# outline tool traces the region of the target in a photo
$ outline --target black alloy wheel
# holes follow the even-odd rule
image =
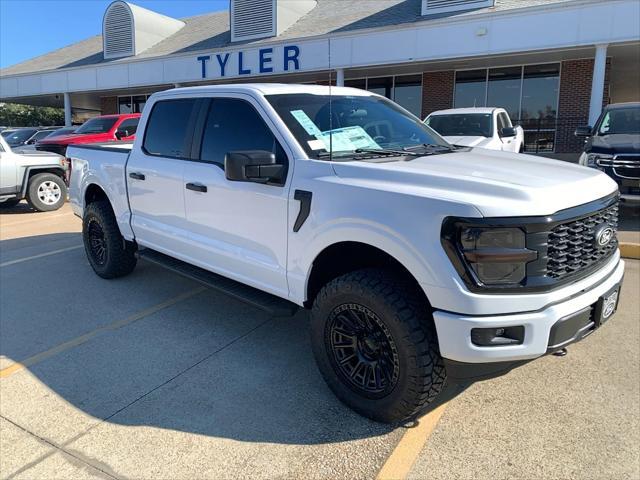
[[[107,255],[106,240],[104,231],[99,222],[95,219],[90,219],[88,226],[87,233],[90,253],[97,265],[103,265],[106,263]]]
[[[397,347],[387,327],[373,311],[362,305],[354,303],[349,303],[338,306],[331,312],[327,326],[327,346],[332,353],[331,358],[334,369],[353,390],[362,395],[371,398],[378,398],[388,395],[396,385],[399,375],[399,363]]]

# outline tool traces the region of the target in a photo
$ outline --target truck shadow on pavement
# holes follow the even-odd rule
[[[96,422],[91,417],[118,425],[155,427],[243,441],[291,444],[324,444],[385,435],[396,427],[368,421],[341,404],[330,391],[317,371],[310,346],[306,311],[289,318],[270,318],[257,310],[148,263],[140,262],[131,276],[111,281],[98,278],[89,267],[82,248],[0,268],[0,317],[2,369],[12,361],[27,362],[26,368],[0,380],[3,415],[19,424],[24,411],[44,412],[30,428],[37,434],[57,423],[79,424]],[[46,245],[73,238],[80,245],[79,234],[60,234],[1,241],[0,250],[15,251],[24,243]],[[55,281],[46,289],[32,281],[45,276],[55,271]],[[29,363],[36,355],[58,349],[53,355]],[[441,402],[459,393],[461,389],[450,387]]]

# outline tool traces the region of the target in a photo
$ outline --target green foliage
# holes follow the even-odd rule
[[[40,107],[26,105],[5,103],[0,103],[0,125],[6,126],[17,127],[47,126],[60,125],[64,125],[64,112],[62,108]]]

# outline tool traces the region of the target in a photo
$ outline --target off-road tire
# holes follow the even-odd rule
[[[40,212],[52,211],[57,210],[63,206],[67,197],[67,188],[63,179],[57,175],[50,173],[40,173],[32,176],[29,180],[27,188],[27,201],[32,208]],[[53,202],[53,197],[48,197],[40,198],[44,194],[39,190],[50,188],[46,186],[50,186],[55,189],[56,195],[54,203],[48,203],[47,198],[51,198]]]
[[[15,206],[19,204],[21,200],[19,199],[9,199],[2,202],[0,202],[0,208],[10,208]]]
[[[109,203],[105,201],[97,201],[88,205],[85,209],[83,217],[83,240],[86,254],[90,264],[96,274],[105,279],[111,279],[125,276],[132,272],[136,265],[135,247],[133,243],[125,241],[120,232],[113,212]],[[101,231],[102,235],[96,234]]]
[[[376,269],[363,269],[336,278],[321,289],[313,304],[311,318],[311,343],[319,369],[329,387],[341,401],[362,415],[379,422],[394,423],[413,418],[438,396],[445,384],[446,374],[443,362],[439,352],[436,331],[426,301],[405,282],[391,273]],[[348,305],[360,305],[376,316],[385,326],[384,330],[391,336],[398,367],[395,385],[388,393],[382,392],[374,398],[369,394],[354,388],[340,371],[331,343],[331,318],[336,318],[332,312],[340,311]]]

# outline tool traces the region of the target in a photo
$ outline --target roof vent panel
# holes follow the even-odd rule
[[[279,35],[305,15],[316,6],[316,0],[231,0],[230,16],[231,32],[231,38],[233,42],[271,37]]]
[[[134,24],[133,15],[129,7],[123,2],[115,2],[110,5],[104,15],[103,28],[103,37],[104,59],[111,59],[134,55],[135,54],[134,35]]]
[[[185,26],[184,22],[157,13],[127,2],[117,0],[109,5],[106,10],[103,21],[103,52],[105,60],[137,55],[169,37]]]
[[[429,15],[475,9],[485,8],[494,6],[495,0],[422,0],[422,15]]]

